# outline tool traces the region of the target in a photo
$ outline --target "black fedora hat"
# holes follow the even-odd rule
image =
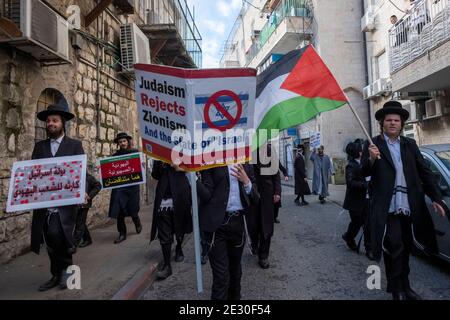
[[[114,140],[114,141],[117,145],[118,141],[118,140],[123,139],[132,140],[132,137],[128,135],[128,134],[124,132],[121,132],[117,134],[115,139]]]
[[[360,143],[356,141],[355,142],[351,142],[347,144],[345,151],[347,154],[349,156],[356,159],[357,158],[359,157],[359,153],[362,152],[362,147]]]
[[[389,101],[384,104],[382,108],[378,110],[375,114],[376,121],[380,121],[385,115],[390,114],[396,114],[400,115],[404,122],[405,121],[409,118],[409,112],[405,109],[403,107],[401,103],[397,101]]]
[[[67,121],[69,121],[75,117],[75,115],[69,112],[67,107],[60,104],[52,104],[47,107],[47,109],[42,111],[37,114],[37,118],[42,121],[46,121],[47,117],[50,115],[59,115]]]

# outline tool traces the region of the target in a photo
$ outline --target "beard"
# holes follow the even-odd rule
[[[51,130],[48,128],[46,128],[47,135],[52,139],[56,139],[62,136],[64,132],[63,128],[62,128]]]

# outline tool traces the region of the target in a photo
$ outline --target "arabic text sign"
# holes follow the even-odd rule
[[[126,155],[110,157],[99,160],[100,168],[100,176],[103,189],[109,189],[134,185],[146,183],[145,176],[143,153],[134,153]]]
[[[59,157],[26,161],[22,161],[14,163],[11,173],[8,196],[7,207],[7,212],[11,212],[34,209],[55,207],[78,204],[84,203],[85,193],[86,169],[87,159],[86,155]]]
[[[319,148],[321,144],[321,137],[320,132],[315,133],[311,134],[310,139],[310,148]]]

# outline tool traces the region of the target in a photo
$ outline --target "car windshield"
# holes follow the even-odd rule
[[[436,156],[439,158],[449,171],[450,171],[450,150],[445,150],[447,151],[436,152]]]

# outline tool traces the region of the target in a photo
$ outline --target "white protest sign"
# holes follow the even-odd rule
[[[316,133],[311,134],[310,139],[310,146],[311,150],[315,148],[319,148],[321,145],[321,136],[320,132],[316,132]]]
[[[256,70],[247,68],[235,69],[209,69],[199,70],[175,68],[157,65],[145,65],[139,64],[134,66],[136,71],[136,96],[142,141],[144,152],[153,157],[170,163],[174,162],[174,154],[178,157],[181,167],[189,171],[195,171],[228,163],[249,161],[250,157],[250,140],[246,131],[252,128],[256,85]],[[176,129],[184,131],[172,134]]]
[[[85,197],[86,170],[87,160],[87,155],[79,155],[74,156],[58,157],[43,159],[15,162],[12,169],[7,202],[7,212],[11,212],[34,209],[55,207],[85,203]]]

